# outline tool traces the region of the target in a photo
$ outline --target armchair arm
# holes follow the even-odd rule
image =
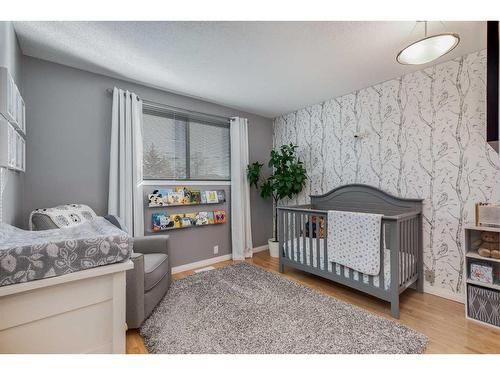
[[[154,236],[148,236],[134,237],[134,243],[133,247],[135,252],[146,254],[153,253],[163,253],[169,255],[168,248],[168,241],[169,235],[156,235]]]
[[[137,253],[133,253],[131,259],[134,264],[134,268],[126,271],[126,320],[129,329],[137,328],[141,325],[145,318],[144,303],[144,258],[142,254]]]

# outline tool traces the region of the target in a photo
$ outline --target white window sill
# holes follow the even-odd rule
[[[144,180],[142,184],[144,186],[167,186],[171,185],[184,186],[195,186],[199,185],[210,186],[228,186],[232,185],[230,181],[216,181],[212,180],[208,181],[183,180]]]

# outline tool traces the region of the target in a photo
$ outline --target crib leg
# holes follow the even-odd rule
[[[419,293],[423,293],[424,291],[424,279],[423,275],[419,275],[419,276],[416,283],[416,289]]]
[[[392,295],[391,300],[391,314],[393,318],[399,319],[400,318],[399,301],[399,292],[398,294],[397,291]]]
[[[281,262],[279,262],[279,271],[280,273],[284,273],[284,264]]]

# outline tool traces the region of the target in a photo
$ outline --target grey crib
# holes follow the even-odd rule
[[[323,195],[311,195],[311,205],[304,205],[288,207],[278,206],[279,249],[279,269],[282,274],[286,266],[320,276],[374,296],[391,303],[391,315],[399,319],[399,295],[413,284],[419,292],[423,292],[422,225],[422,200],[398,198],[375,187],[359,184],[349,184],[337,188]],[[381,270],[378,276],[366,275],[328,260],[327,241],[328,229],[327,210],[375,213],[383,214],[381,229],[380,260]],[[320,238],[320,220],[324,219],[324,238]]]

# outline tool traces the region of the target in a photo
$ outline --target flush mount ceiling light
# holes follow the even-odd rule
[[[460,43],[460,38],[458,34],[452,33],[445,33],[427,36],[427,21],[425,21],[425,37],[409,45],[398,53],[396,60],[401,64],[408,65],[416,65],[428,63],[446,54],[454,49]]]

